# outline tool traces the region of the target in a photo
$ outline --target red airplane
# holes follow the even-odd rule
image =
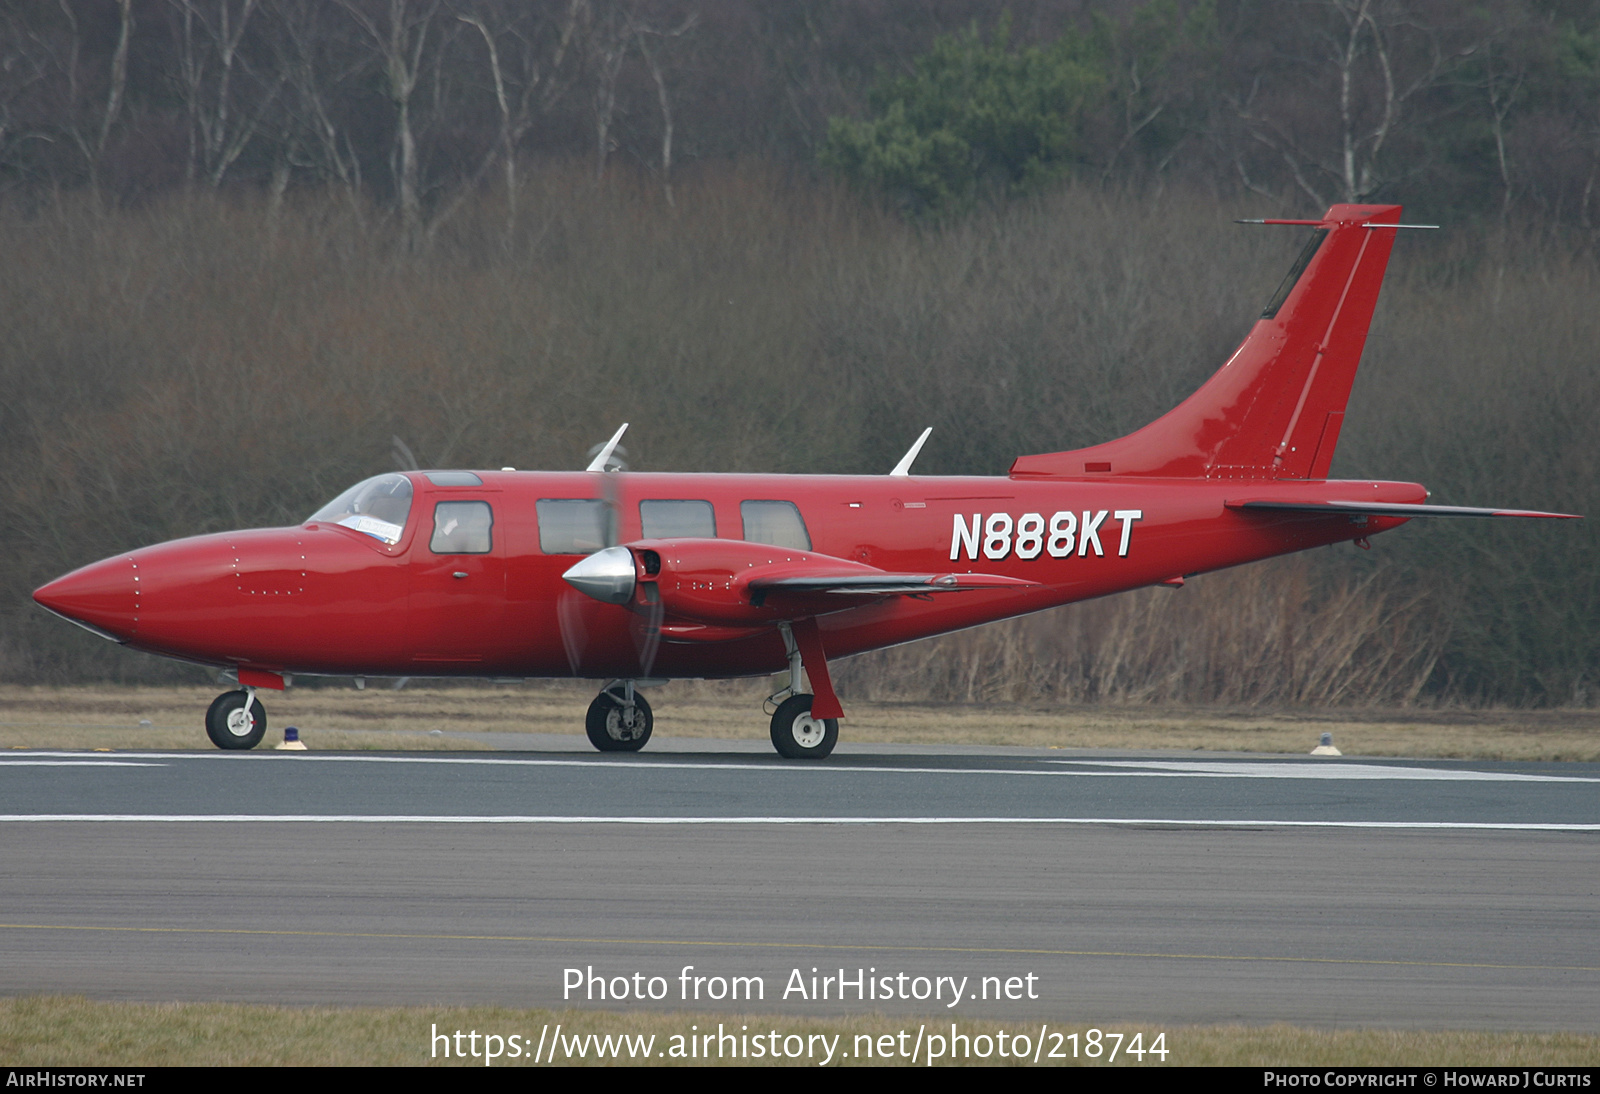
[[[199,536],[123,553],[60,577],[33,594],[43,607],[128,647],[224,669],[241,685],[214,700],[204,722],[221,749],[252,749],[267,730],[257,688],[281,689],[293,675],[428,677],[572,677],[608,680],[587,711],[586,734],[600,751],[637,751],[651,737],[653,713],[637,687],[670,678],[733,678],[788,672],[788,685],[772,696],[771,740],[784,758],[825,758],[835,746],[841,711],[826,661],[1124,590],[1181,583],[1192,575],[1344,540],[1359,542],[1417,516],[1558,517],[1566,514],[1424,505],[1428,492],[1417,483],[1326,480],[1396,230],[1400,206],[1334,205],[1321,220],[1265,220],[1313,228],[1310,240],[1240,348],[1192,397],[1140,431],[1091,448],[1018,457],[1006,477],[922,477],[909,473],[928,431],[887,476],[644,474],[608,470],[620,429],[584,472],[420,471],[381,475],[354,486],[298,526]]]

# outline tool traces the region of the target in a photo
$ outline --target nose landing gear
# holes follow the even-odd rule
[[[253,748],[263,739],[267,729],[267,721],[264,706],[256,699],[254,687],[225,692],[214,700],[207,712],[205,722],[208,737],[219,748],[227,750],[245,750]]]

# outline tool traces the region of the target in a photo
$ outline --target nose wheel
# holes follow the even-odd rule
[[[629,686],[619,686],[603,690],[590,704],[586,717],[586,733],[592,745],[602,752],[639,751],[649,741],[653,727],[653,714],[647,701]]]
[[[253,748],[263,739],[267,729],[267,721],[264,707],[256,698],[253,690],[240,689],[222,694],[214,700],[207,712],[205,721],[207,734],[214,745],[224,750],[245,750]]]

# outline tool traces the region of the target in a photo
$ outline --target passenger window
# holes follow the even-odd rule
[[[490,504],[480,501],[454,501],[437,503],[435,510],[434,528],[430,544],[431,551],[436,554],[482,554],[491,552],[492,541],[491,532],[493,520]]]
[[[591,554],[616,542],[614,511],[602,501],[590,499],[539,499],[536,504],[541,550],[546,554]]]
[[[811,543],[806,527],[796,505],[790,501],[769,500],[741,501],[741,513],[746,541],[810,551]]]
[[[715,538],[717,534],[713,507],[707,500],[647,500],[639,502],[643,538]]]

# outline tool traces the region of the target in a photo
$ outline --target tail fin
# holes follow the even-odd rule
[[[1117,440],[1079,450],[1019,457],[1009,472],[1015,476],[1150,476],[1225,479],[1320,479],[1326,477],[1395,236],[1401,206],[1334,205],[1320,221],[1287,221],[1315,226],[1312,237],[1249,335],[1227,363],[1187,400],[1151,424]]]

